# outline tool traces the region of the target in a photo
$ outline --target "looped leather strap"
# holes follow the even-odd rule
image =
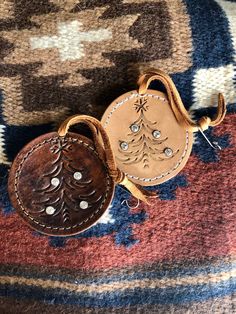
[[[66,135],[70,127],[75,124],[82,123],[86,124],[90,129],[92,131],[94,143],[98,154],[101,159],[106,163],[109,171],[109,173],[116,183],[123,185],[131,192],[133,196],[147,203],[149,203],[147,197],[154,196],[154,193],[144,190],[143,190],[130,181],[125,175],[125,174],[118,169],[115,160],[108,136],[106,132],[100,122],[96,119],[92,117],[85,115],[75,115],[66,119],[61,125],[58,130],[58,134],[62,137]]]
[[[176,118],[179,123],[188,130],[192,132],[195,132],[199,130],[199,128],[203,131],[207,129],[210,126],[215,126],[221,123],[225,117],[226,111],[226,106],[224,98],[221,92],[218,96],[218,104],[217,111],[216,115],[213,120],[206,116],[202,117],[197,123],[192,120],[189,115],[183,104],[182,100],[176,87],[169,75],[160,70],[154,70],[152,69],[140,76],[138,82],[139,88],[138,90],[139,94],[144,95],[147,91],[150,84],[153,80],[157,80],[161,82],[165,86],[167,94],[171,107]]]

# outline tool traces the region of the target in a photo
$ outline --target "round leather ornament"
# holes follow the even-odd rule
[[[9,194],[13,205],[22,218],[33,228],[40,232],[50,235],[63,236],[76,234],[90,227],[101,217],[108,207],[112,199],[114,191],[114,180],[110,175],[109,171],[106,164],[99,154],[92,140],[79,134],[68,132],[63,137],[55,132],[46,134],[35,139],[23,148],[15,159],[10,172],[9,183]]]
[[[143,191],[132,183],[117,167],[108,137],[100,122],[94,118],[83,115],[75,115],[64,121],[57,132],[48,133],[35,139],[24,147],[14,160],[9,176],[8,187],[10,198],[14,207],[27,224],[38,231],[47,235],[64,236],[77,234],[94,225],[107,209],[113,197],[115,184],[123,184],[136,198],[148,203],[148,197],[154,194],[148,191]],[[79,123],[86,123],[93,135],[93,140],[79,134],[68,132],[70,126]]]
[[[137,91],[135,90],[122,95],[112,102],[103,115],[101,122],[109,136],[111,145],[115,155],[118,167],[125,173],[127,177],[135,183],[144,186],[152,186],[163,183],[175,176],[183,169],[189,158],[192,149],[193,141],[193,132],[198,131],[200,127],[206,128],[205,124],[210,124],[211,120],[207,117],[203,117],[198,126],[191,120],[184,107],[174,83],[168,75],[159,70],[151,70],[141,76],[138,83],[139,87]],[[166,93],[154,90],[148,89],[149,85],[152,80],[159,80],[165,87]]]
[[[115,155],[118,166],[127,176],[132,181],[143,186],[150,186],[159,184],[165,182],[179,173],[185,165],[188,160],[192,148],[193,138],[192,132],[190,132],[181,126],[176,119],[171,109],[166,95],[158,91],[148,89],[145,95],[141,95],[136,91],[129,92],[121,96],[112,103],[106,111],[102,119],[102,124],[109,135],[111,144]]]

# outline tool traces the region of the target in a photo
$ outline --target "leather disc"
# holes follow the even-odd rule
[[[154,90],[148,90],[144,96],[139,95],[136,90],[129,92],[121,96],[111,103],[105,112],[102,118],[102,123],[109,136],[118,167],[125,173],[130,180],[137,184],[145,186],[153,186],[164,182],[177,175],[185,165],[191,152],[193,140],[193,135],[182,127],[176,119],[165,94]]]
[[[37,138],[24,147],[15,160],[11,168],[8,185],[10,198],[15,208],[22,218],[33,228],[40,232],[50,235],[64,236],[76,234],[92,226],[102,215],[108,207],[112,199],[114,190],[114,183],[109,174],[105,165],[98,155],[91,140],[78,134],[69,132],[65,137],[59,137],[58,133],[49,133]]]

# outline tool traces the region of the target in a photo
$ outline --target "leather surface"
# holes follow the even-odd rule
[[[162,92],[147,89],[147,93],[143,96],[139,95],[135,90],[122,95],[111,103],[102,117],[102,123],[110,138],[110,140],[116,159],[117,165],[122,171],[126,173],[127,177],[135,183],[145,186],[150,186],[162,183],[175,176],[185,165],[191,152],[193,139],[193,135],[178,123],[169,104],[166,96]],[[133,125],[138,126],[138,132],[132,132],[131,127]],[[126,144],[126,150],[122,149],[122,143],[128,144],[128,149]],[[170,151],[170,156],[166,153]],[[156,132],[157,136],[153,136]]]
[[[11,169],[9,179],[9,194],[13,205],[22,218],[33,228],[43,233],[51,235],[69,235],[76,234],[86,229],[95,223],[107,209],[113,196],[114,188],[114,183],[108,172],[106,167],[99,157],[93,145],[92,141],[81,135],[69,132],[65,137],[61,137],[55,132],[38,137],[23,148],[16,158]]]

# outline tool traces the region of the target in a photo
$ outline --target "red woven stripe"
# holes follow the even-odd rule
[[[16,263],[23,264],[48,265],[70,268],[97,269],[147,263],[164,260],[201,259],[208,257],[222,257],[236,254],[235,213],[235,203],[232,199],[235,194],[236,179],[235,173],[234,160],[234,148],[228,148],[220,153],[221,162],[205,164],[192,155],[184,172],[190,185],[186,188],[182,188],[177,191],[177,201],[164,201],[156,200],[152,206],[144,206],[149,217],[143,224],[134,226],[134,236],[141,241],[129,249],[125,247],[115,245],[112,235],[101,238],[79,239],[69,239],[65,248],[50,248],[47,237],[37,237],[23,224],[21,219],[16,214],[8,217],[0,217],[0,251],[5,253],[0,254],[0,263]],[[232,120],[236,116],[228,115],[223,127],[226,134]],[[220,133],[220,126],[216,131]]]

